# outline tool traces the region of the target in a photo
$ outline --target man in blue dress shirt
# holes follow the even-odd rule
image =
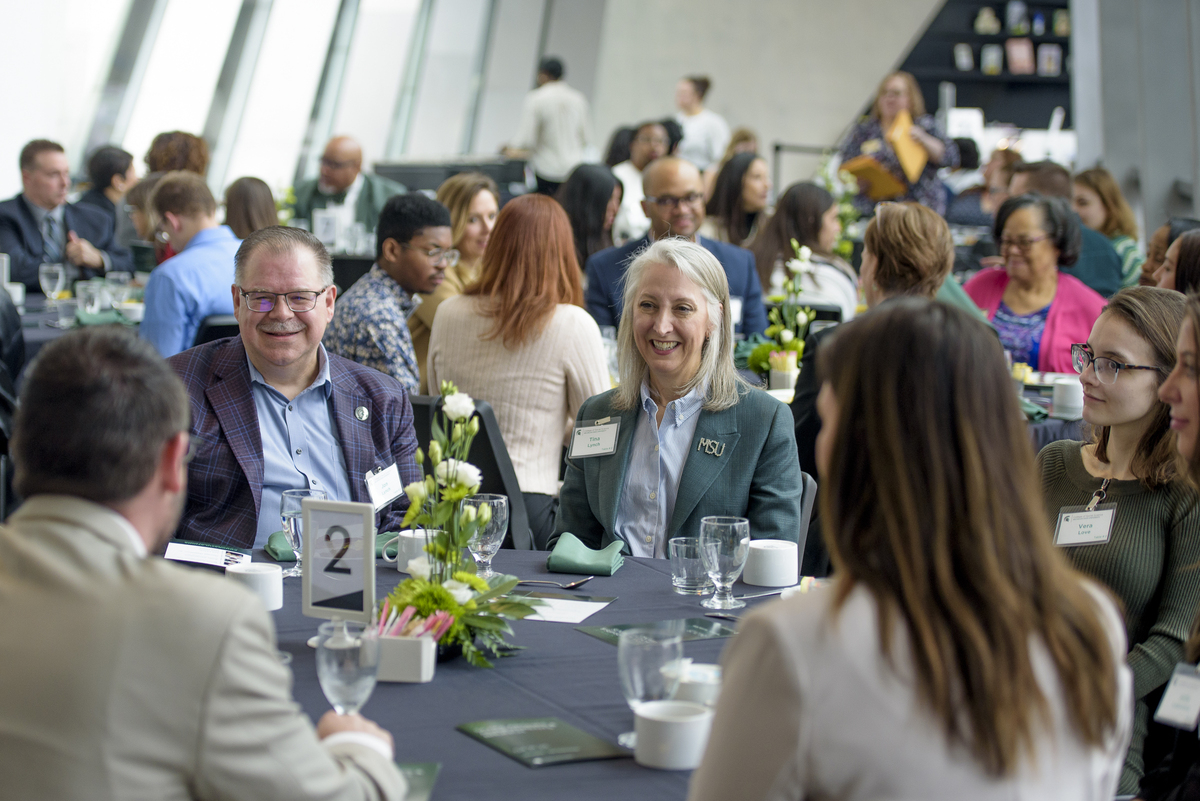
[[[730,288],[731,311],[735,334],[762,333],[769,326],[762,298],[762,290],[752,253],[744,248],[702,237],[697,233],[705,218],[703,181],[698,169],[688,161],[674,157],[664,157],[651,162],[642,174],[645,196],[641,206],[652,224],[649,233],[640,239],[598,252],[588,259],[586,266],[587,280],[586,307],[600,326],[618,326],[622,310],[622,282],[626,269],[636,255],[654,240],[675,235],[697,243],[714,255],[725,270]]]
[[[234,257],[241,242],[228,227],[216,223],[216,202],[204,179],[196,173],[177,171],[165,175],[155,187],[151,202],[177,254],[154,269],[145,290],[145,315],[140,327],[140,336],[152,343],[165,358],[192,347],[200,325],[207,316],[234,313],[229,288],[234,278]]]

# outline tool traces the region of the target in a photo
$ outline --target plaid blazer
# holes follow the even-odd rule
[[[239,336],[200,345],[167,360],[186,385],[191,407],[191,434],[197,445],[196,456],[189,465],[187,502],[176,536],[183,539],[244,548],[253,547],[260,511],[264,464],[262,442],[244,346]],[[335,421],[346,463],[353,502],[371,502],[364,479],[367,471],[396,463],[404,485],[422,478],[413,456],[417,447],[412,408],[405,388],[394,378],[328,353]],[[403,494],[376,516],[377,531],[398,530],[409,501]]]

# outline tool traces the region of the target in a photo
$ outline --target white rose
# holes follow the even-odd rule
[[[449,592],[458,604],[464,604],[471,600],[474,596],[474,591],[468,584],[452,579],[443,583],[443,587]]]
[[[459,420],[464,419],[473,414],[475,410],[475,406],[472,399],[469,395],[460,392],[447,396],[444,401],[443,408],[447,416],[452,420]]]
[[[810,248],[806,246],[802,246],[799,250],[799,261],[807,263],[811,258],[812,252]]]
[[[807,315],[804,310],[798,310],[796,316],[796,322],[797,326],[802,327],[808,323],[809,319]]]
[[[787,261],[786,266],[789,271],[794,274],[800,273],[806,265],[797,259]]]
[[[427,580],[431,577],[431,566],[427,556],[423,555],[415,558],[409,559],[406,570],[411,576]]]
[[[404,487],[404,491],[409,499],[411,505],[419,506],[424,503],[427,497],[426,487],[423,481],[418,481],[410,484]]]
[[[779,338],[781,343],[786,345],[793,340],[795,336],[792,330],[786,328],[779,332]]]
[[[439,464],[435,469],[435,473],[438,483],[444,486],[459,486],[470,487],[479,485],[482,479],[482,475],[479,469],[469,463],[451,459],[447,459]]]

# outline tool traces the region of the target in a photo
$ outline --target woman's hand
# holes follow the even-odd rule
[[[909,127],[909,133],[912,139],[922,146],[928,153],[931,161],[936,165],[941,165],[943,159],[945,154],[945,146],[942,141],[928,133],[917,125],[914,124]]]

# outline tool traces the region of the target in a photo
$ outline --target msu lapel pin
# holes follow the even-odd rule
[[[712,439],[700,438],[697,450],[718,457],[722,456],[725,449],[725,444]]]
[[[369,410],[364,406],[358,406],[355,411],[355,417],[360,421],[366,421],[369,416]]]

